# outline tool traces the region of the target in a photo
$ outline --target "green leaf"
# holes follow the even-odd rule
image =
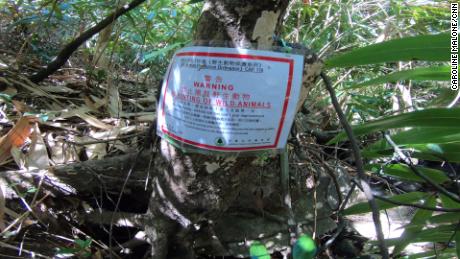
[[[35,187],[30,187],[32,188],[27,189],[26,193],[34,193],[38,191],[39,190]]]
[[[431,224],[453,223],[455,223],[459,221],[460,219],[460,213],[456,212],[448,212],[441,214],[432,217],[426,222],[429,222]],[[447,207],[443,206],[446,208],[449,208]]]
[[[253,259],[270,259],[270,255],[268,251],[265,246],[261,243],[257,241],[255,242],[253,242],[250,247],[250,258]]]
[[[7,103],[12,103],[12,96],[7,94],[0,93],[0,100],[2,100]]]
[[[415,128],[392,135],[392,140],[399,146],[403,146],[413,144],[436,144],[451,143],[460,142],[460,132],[458,128],[428,128],[424,127],[422,128]],[[387,141],[383,139],[363,149],[366,151],[377,151],[387,149],[392,149],[391,145]]]
[[[444,225],[431,228],[427,228],[419,232],[418,233],[413,241],[414,243],[421,242],[446,242],[450,240],[451,239],[454,232],[457,228],[457,224],[449,225]],[[387,245],[389,246],[393,246],[397,245],[400,241],[400,239],[398,238],[394,238],[392,239],[387,239]],[[370,241],[371,243],[375,243],[375,241]]]
[[[393,249],[393,254],[397,255],[403,251],[405,247],[413,241],[424,226],[417,223],[423,222],[431,217],[434,211],[425,210],[421,209],[418,209],[412,219],[410,224],[406,226],[399,240],[400,240],[395,246],[394,251]],[[429,207],[434,207],[436,203],[436,197],[437,196],[433,195],[426,199],[423,204]]]
[[[456,143],[438,144],[434,143],[423,145],[418,144],[416,145],[406,145],[406,148],[411,149],[413,153],[413,157],[414,157],[426,160],[437,161],[460,162],[460,142],[454,142]]]
[[[426,160],[433,161],[437,161],[460,162],[460,143],[456,142],[455,143],[439,144],[433,143],[420,145],[420,144],[413,145],[409,144],[402,147],[402,149],[406,149],[411,152],[411,157]],[[363,151],[362,153],[363,157],[371,159],[374,158],[378,158],[384,156],[391,156],[394,152],[392,148],[390,149],[384,149],[376,151]]]
[[[396,195],[389,198],[390,200],[414,204],[428,196],[429,194],[421,192],[411,192],[403,194]],[[367,213],[371,211],[368,202],[363,202],[351,206],[344,210],[343,213],[345,215],[349,215]],[[376,200],[380,210],[392,208],[399,206],[392,203],[385,202],[380,200]]]
[[[80,240],[82,239],[77,239],[73,241],[75,242],[75,243],[79,248],[84,249],[90,247],[91,243],[92,243],[92,239]]]
[[[325,61],[326,68],[339,67],[345,67],[386,62],[407,61],[414,60],[437,61],[450,61],[450,34],[444,33],[443,34],[431,35],[426,35],[397,39],[371,45],[361,48],[356,49],[329,59]]]
[[[458,230],[455,234],[455,239],[454,237],[456,245],[456,250],[457,258],[460,258],[460,233]]]
[[[203,0],[190,0],[189,3],[189,4],[193,4],[205,1]]]
[[[443,258],[453,258],[455,255],[455,250],[452,248],[446,248],[448,249],[444,249],[441,251],[436,251],[438,252],[432,251],[424,252],[401,257],[403,259],[416,259],[423,258],[425,259],[430,258],[434,258],[438,259]]]
[[[459,203],[454,200],[453,200],[447,196],[443,194],[440,195],[440,196],[443,206],[443,207],[448,208],[452,208],[456,209],[460,208],[460,203]],[[460,214],[459,212],[458,214]]]
[[[450,81],[450,66],[442,66],[440,67],[417,68],[409,70],[395,72],[363,82],[345,89],[345,90],[356,89],[361,88],[367,86],[381,84],[389,82],[395,82],[405,80],[422,80],[445,81]]]
[[[359,125],[353,127],[353,131],[356,136],[362,135],[378,131],[382,131],[390,129],[409,127],[419,127],[442,128],[453,128],[460,129],[460,108],[454,108],[450,109],[444,108],[435,108],[433,109],[429,109],[411,112],[387,117]],[[345,132],[340,132],[335,138],[328,142],[328,144],[336,143],[347,138]]]
[[[150,61],[155,58],[165,54],[170,51],[178,47],[182,44],[182,42],[178,42],[167,46],[163,48],[155,50],[145,55],[142,61],[144,63]]]
[[[61,11],[60,5],[56,4],[54,4],[52,8],[56,15],[57,19],[62,20],[63,16],[62,9]]]
[[[293,249],[293,259],[309,259],[314,258],[315,255],[317,250],[316,245],[314,241],[310,236],[306,235],[302,235],[296,242]]]
[[[59,254],[72,254],[72,255],[79,252],[80,250],[81,249],[71,248],[62,247],[58,248],[56,253]]]
[[[380,171],[382,168],[383,173],[390,176],[400,179],[405,180],[419,182],[425,182],[424,179],[416,175],[410,167],[404,164],[389,164],[385,165],[377,164],[371,165],[366,165],[366,169],[373,171]],[[445,182],[451,179],[445,175],[444,172],[439,170],[428,168],[421,166],[417,166],[417,169],[426,176],[435,182],[441,184]]]
[[[431,241],[433,242],[439,240],[440,242],[444,241],[448,241],[452,236],[453,232],[457,230],[458,228],[457,224],[452,224],[454,225],[444,225],[431,228],[427,228],[419,232],[416,241],[420,242]]]
[[[456,212],[447,212],[437,215],[433,216],[427,219],[423,222],[419,222],[416,224],[422,227],[427,226],[427,224],[450,224],[450,225],[459,223],[460,217],[460,213]]]

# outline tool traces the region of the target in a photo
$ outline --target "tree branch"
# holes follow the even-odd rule
[[[118,9],[114,12],[101,21],[91,28],[82,33],[82,34],[69,43],[61,50],[56,58],[47,65],[47,67],[41,70],[29,77],[32,82],[36,83],[40,82],[56,71],[65,64],[65,62],[69,59],[73,52],[77,50],[79,46],[96,34],[98,33],[114,21],[119,17],[140,5],[147,0],[133,0],[132,2]]]
[[[386,246],[381,224],[380,219],[379,209],[377,204],[374,198],[370,187],[368,183],[367,178],[364,171],[363,163],[359,147],[355,138],[352,130],[343,112],[337,99],[336,95],[329,77],[323,72],[320,73],[321,77],[324,81],[327,89],[330,95],[332,103],[336,111],[340,121],[350,141],[355,161],[359,179],[363,189],[365,195],[372,210],[372,215],[376,230],[379,246],[381,253],[383,259],[389,259],[389,255],[388,250]]]

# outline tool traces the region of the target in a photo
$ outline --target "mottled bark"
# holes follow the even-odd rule
[[[273,40],[273,36],[279,33],[283,19],[289,0],[268,0],[256,1],[234,0],[216,0],[212,1],[207,1],[203,9],[203,12],[200,18],[195,36],[196,42],[201,45],[219,45],[224,44],[230,47],[245,47],[266,48],[270,47]]]

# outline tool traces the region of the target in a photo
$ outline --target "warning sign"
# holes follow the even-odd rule
[[[295,111],[300,92],[303,67],[303,56],[276,52],[227,48],[195,47],[189,47],[181,50],[176,53],[166,74],[162,89],[158,110],[157,134],[161,137],[167,136],[177,141],[201,148],[222,151],[241,151],[284,148],[295,115]]]

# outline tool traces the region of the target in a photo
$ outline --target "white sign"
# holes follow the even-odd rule
[[[223,151],[244,151],[270,149],[281,149],[285,147],[290,129],[294,119],[296,106],[299,98],[303,68],[303,56],[276,52],[227,48],[195,47],[187,47],[176,53],[168,69],[163,85],[158,110],[157,134],[161,137],[168,137],[180,142],[204,149]]]

